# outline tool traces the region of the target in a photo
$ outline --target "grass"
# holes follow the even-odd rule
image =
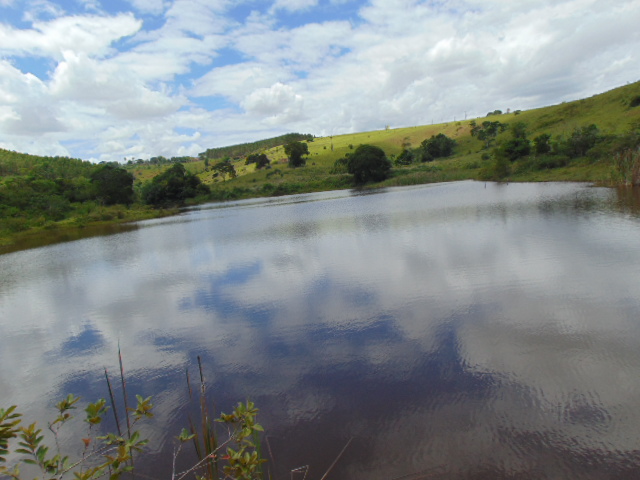
[[[270,169],[256,170],[255,164],[246,166],[243,159],[232,160],[238,177],[231,179],[216,177],[210,167],[220,160],[211,160],[208,169],[202,160],[186,163],[185,167],[213,189],[211,195],[190,200],[189,204],[246,198],[274,196],[353,188],[350,175],[331,173],[334,162],[362,144],[378,145],[391,157],[398,155],[405,144],[417,149],[422,141],[440,133],[457,140],[454,156],[432,162],[393,167],[391,178],[372,187],[399,186],[482,178],[490,163],[491,150],[483,149],[483,142],[471,136],[469,123],[474,119],[480,125],[487,117],[432,125],[404,127],[315,138],[308,146],[310,153],[305,167],[289,169],[283,145],[264,151],[272,161]],[[492,116],[488,120],[509,124],[524,122],[527,126],[528,139],[532,139],[543,133],[568,137],[575,129],[595,123],[601,134],[613,138],[635,130],[640,136],[640,106],[632,107],[634,99],[640,97],[640,81],[592,97],[532,110]],[[158,211],[136,204],[132,208],[116,207],[99,207],[87,203],[74,212],[71,219],[55,222],[26,221],[20,218],[0,229],[0,253],[16,249],[17,244],[24,248],[37,244],[37,238],[62,239],[79,237],[93,228],[97,232],[111,225],[172,214],[178,210]],[[519,160],[512,164],[508,180],[526,182],[563,181],[593,182],[602,185],[624,184],[616,168],[615,140],[609,146],[605,143],[601,154],[593,158],[574,159],[567,165],[557,168],[537,169],[533,163]],[[168,165],[134,165],[126,167],[135,175],[136,185],[140,186],[166,169]],[[508,129],[496,138],[496,144],[511,137]],[[29,162],[27,157],[11,161]]]
[[[264,152],[272,161],[272,170],[255,171],[255,165],[245,166],[243,160],[233,161],[238,178],[223,181],[213,178],[212,172],[206,172],[203,162],[190,163],[190,170],[198,174],[204,183],[221,192],[226,192],[233,198],[241,198],[346,188],[352,187],[348,176],[330,174],[334,162],[364,143],[380,146],[390,156],[399,154],[404,144],[410,144],[412,148],[418,147],[422,141],[441,132],[458,142],[453,157],[425,164],[394,167],[392,177],[375,186],[397,186],[480,178],[482,168],[488,165],[484,158],[491,150],[483,150],[482,142],[471,136],[469,123],[473,120],[480,124],[486,117],[425,126],[417,126],[321,137],[308,144],[310,153],[305,167],[294,169],[287,168],[287,159],[281,146]],[[640,107],[630,107],[630,102],[640,94],[640,81],[593,97],[532,110],[489,117],[504,123],[523,122],[527,124],[528,138],[532,139],[545,132],[555,136],[569,136],[576,128],[595,123],[603,135],[620,135],[640,126]],[[563,167],[537,171],[514,165],[510,181],[582,181],[611,185],[615,176],[613,155],[600,159],[578,159]],[[509,138],[508,130],[497,137],[496,142]]]

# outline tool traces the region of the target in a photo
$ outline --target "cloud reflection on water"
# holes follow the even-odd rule
[[[201,354],[215,399],[225,407],[248,396],[256,400],[274,437],[279,475],[308,462],[318,477],[350,436],[356,437],[349,456],[335,469],[334,478],[392,478],[430,468],[443,478],[550,477],[575,472],[574,478],[597,478],[605,466],[621,476],[639,469],[634,457],[640,437],[640,416],[635,412],[640,396],[639,268],[637,220],[610,212],[610,191],[571,185],[487,185],[465,182],[454,184],[392,190],[368,196],[330,195],[327,201],[297,201],[295,197],[271,202],[191,211],[187,215],[116,236],[91,239],[0,257],[14,277],[0,282],[0,314],[2,321],[0,400],[27,404],[40,413],[48,401],[43,392],[67,393],[62,387],[77,386],[99,393],[101,366],[113,366],[119,341],[134,385],[146,395],[153,394],[160,419],[149,431],[154,439],[169,440],[165,422],[175,422],[175,432],[184,425],[184,370]],[[27,381],[16,384],[14,375]]]

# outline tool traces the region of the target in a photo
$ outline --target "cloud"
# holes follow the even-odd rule
[[[246,97],[246,98],[241,104],[248,113],[264,117],[268,117],[268,121],[274,124],[287,123],[302,119],[304,103],[302,96],[296,94],[292,87],[281,83],[276,83],[270,87],[256,90]]]
[[[67,144],[76,131],[75,145],[90,145],[103,129],[122,119],[141,122],[135,130],[143,131],[152,119],[214,119],[225,128],[198,127],[203,134],[196,144],[242,142],[295,130],[326,134],[437,122],[482,115],[497,108],[532,108],[592,95],[640,78],[640,35],[633,20],[640,16],[639,2],[624,0],[612,6],[602,0],[523,1],[513,2],[466,0],[431,2],[416,0],[347,1],[277,0],[271,3],[192,0],[130,0],[131,12],[105,13],[88,0],[77,4],[67,0],[58,3],[30,2],[29,28],[8,22],[0,23],[0,55],[17,70],[1,84],[0,97],[18,99],[3,110],[4,126],[11,115],[29,117],[29,107],[35,100],[51,107],[51,120],[34,125],[33,138],[29,138],[28,124],[0,132],[8,136],[19,130],[25,138],[11,138],[12,143],[31,146],[45,128],[68,133]],[[155,128],[166,128],[166,136],[181,126],[154,120]],[[91,156],[97,152],[76,151],[76,155]],[[14,3],[4,1],[6,8],[17,8]],[[209,112],[202,112],[202,105],[212,105]],[[191,151],[195,147],[187,143],[182,148]],[[151,151],[155,145],[145,145],[142,150]],[[102,130],[89,132],[88,125]],[[180,109],[187,115],[173,116]],[[127,151],[134,147],[125,141]]]
[[[0,52],[5,55],[12,56],[40,56],[61,59],[64,52],[71,51],[90,55],[103,56],[114,51],[110,48],[114,42],[124,37],[132,35],[138,31],[142,24],[130,14],[122,14],[113,17],[91,16],[70,16],[58,18],[47,22],[34,22],[31,29],[18,29],[6,24],[0,24]]]

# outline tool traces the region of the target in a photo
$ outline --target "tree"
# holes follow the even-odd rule
[[[289,160],[289,167],[295,168],[296,167],[304,166],[306,162],[306,159],[302,157],[305,155],[309,155],[308,144],[302,142],[294,141],[289,143],[284,146],[284,150]]]
[[[155,206],[170,205],[180,205],[184,203],[185,199],[194,197],[200,194],[205,194],[210,192],[209,188],[201,183],[200,179],[195,175],[187,171],[183,164],[177,163],[168,169],[143,186],[142,193],[143,200],[147,203]]]
[[[513,137],[514,138],[520,138],[525,139],[527,136],[527,124],[524,122],[516,122],[511,125],[510,130]]]
[[[523,122],[517,122],[512,125],[511,130],[512,138],[502,143],[497,149],[496,156],[503,156],[512,162],[522,157],[529,155],[531,151],[531,146],[530,142],[526,137],[526,124]]]
[[[356,184],[364,184],[370,181],[378,182],[386,179],[389,175],[392,166],[384,151],[378,147],[370,145],[361,145],[349,156],[347,168],[349,173],[354,175],[354,180]]]
[[[105,164],[95,170],[90,176],[92,184],[95,190],[95,195],[104,205],[123,204],[130,205],[134,200],[135,196],[133,187],[134,179],[133,175],[123,168],[117,167],[111,164]]]
[[[536,154],[542,155],[547,154],[551,152],[551,146],[550,142],[551,138],[551,134],[543,133],[533,139],[534,150]]]
[[[484,121],[480,127],[473,120],[470,124],[471,128],[471,135],[476,137],[480,140],[485,142],[485,148],[488,148],[495,139],[498,134],[504,132],[508,128],[508,124],[504,124],[498,121],[490,122],[492,121]]]
[[[594,147],[600,138],[598,127],[594,124],[575,129],[571,136],[566,141],[567,152],[570,157],[580,157],[586,155],[587,151]]]
[[[453,152],[453,150],[456,145],[456,141],[441,133],[436,136],[432,135],[430,139],[426,139],[421,143],[420,152],[421,159],[423,162],[427,161],[431,161],[437,158],[449,157]]]
[[[512,138],[503,143],[498,149],[503,155],[511,161],[515,161],[519,158],[526,156],[530,154],[531,148],[530,141],[525,138]]]
[[[408,165],[413,163],[415,157],[414,152],[410,149],[406,149],[404,148],[395,160],[395,164],[398,165]]]
[[[270,161],[266,154],[263,153],[259,154],[254,153],[247,156],[245,161],[245,165],[249,165],[255,162],[256,166],[256,169],[260,169],[269,165]]]
[[[235,178],[237,175],[235,168],[232,163],[228,160],[224,160],[212,166],[212,170],[213,170],[221,175],[224,182],[226,175],[230,178]]]

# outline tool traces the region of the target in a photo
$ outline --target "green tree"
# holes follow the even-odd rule
[[[309,155],[308,144],[303,142],[293,141],[294,142],[287,143],[284,147],[284,151],[287,156],[289,160],[288,162],[289,166],[293,168],[297,167],[304,166],[306,162],[304,155]]]
[[[398,165],[408,165],[413,163],[415,158],[415,154],[414,153],[411,149],[406,149],[404,148],[395,160],[395,164]]]
[[[531,151],[531,146],[529,140],[525,138],[513,138],[504,142],[498,149],[508,160],[513,161],[525,156],[529,155]]]
[[[600,138],[598,127],[594,124],[575,129],[571,136],[566,140],[567,154],[571,157],[578,157],[585,156],[590,149],[594,147]]]
[[[237,175],[235,168],[232,163],[228,160],[224,160],[212,166],[212,170],[213,170],[221,175],[224,181],[228,175],[229,178],[235,178]]]
[[[527,124],[524,122],[516,122],[511,125],[510,130],[513,137],[514,138],[519,139],[517,138],[525,139],[527,136]]]
[[[135,197],[133,186],[134,182],[134,178],[132,174],[123,168],[117,167],[111,164],[105,164],[96,169],[91,175],[91,182],[95,190],[95,195],[98,200],[105,205],[122,204],[130,205],[134,201]]]
[[[265,167],[270,164],[270,160],[265,153],[260,154],[254,153],[247,156],[245,161],[245,165],[249,165],[255,162],[256,166],[256,169],[260,169]]]
[[[423,141],[420,148],[420,155],[422,162],[431,161],[437,158],[449,157],[453,152],[453,150],[456,145],[456,141],[441,133],[439,134]]]
[[[156,206],[175,205],[182,205],[187,198],[192,198],[201,194],[206,194],[210,192],[208,187],[202,184],[199,178],[195,175],[187,171],[183,164],[176,163],[159,175],[154,177],[152,181],[145,184],[142,189],[142,196],[145,203]]]
[[[498,121],[490,122],[492,121],[484,121],[481,126],[477,125],[474,120],[470,123],[471,129],[471,135],[486,143],[485,144],[485,148],[489,148],[492,142],[494,141],[498,134],[504,132],[508,128],[508,124],[504,124]]]
[[[505,157],[512,162],[522,157],[529,155],[531,151],[531,142],[527,139],[526,124],[523,122],[517,122],[512,125],[511,130],[512,138],[503,142],[496,150],[496,156],[500,156]]]
[[[370,145],[360,145],[348,158],[348,173],[354,175],[354,180],[356,184],[364,184],[370,181],[378,182],[384,180],[389,176],[392,166],[384,151],[378,147]]]
[[[551,134],[543,133],[533,139],[533,144],[535,153],[541,155],[547,154],[551,152],[551,144],[550,142],[551,138]]]

